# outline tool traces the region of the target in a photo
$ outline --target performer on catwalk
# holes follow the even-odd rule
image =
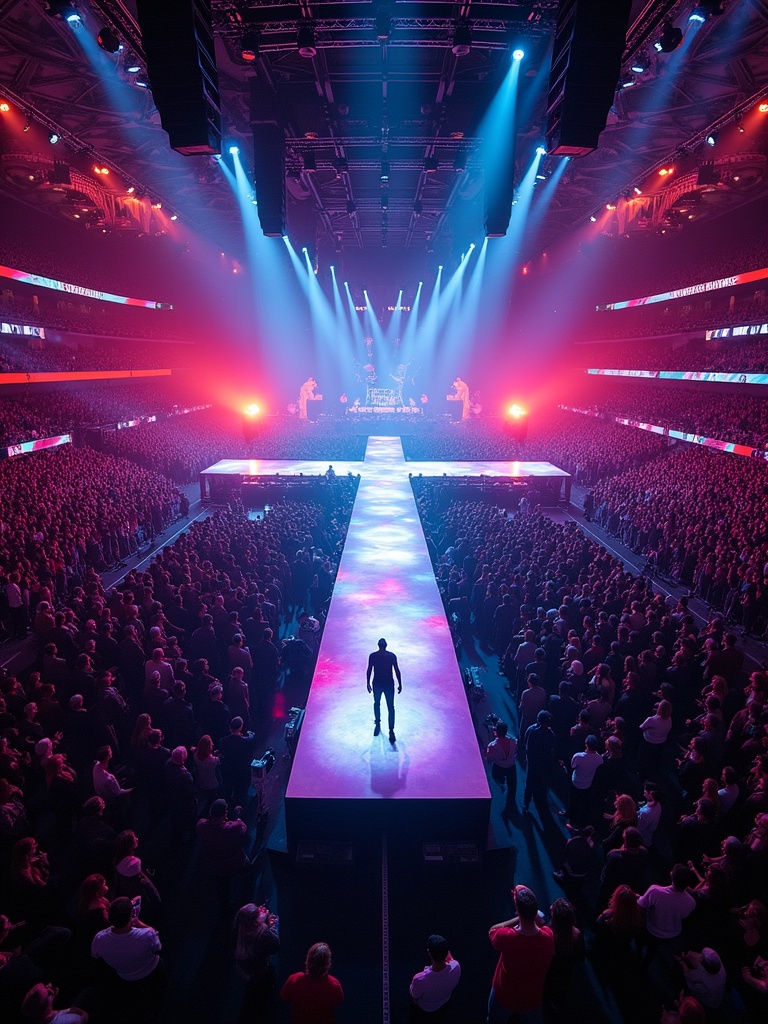
[[[380,734],[380,705],[382,694],[386,701],[388,712],[389,742],[394,744],[396,739],[394,731],[395,716],[394,699],[394,676],[397,677],[399,695],[402,691],[402,685],[401,674],[396,656],[391,652],[387,650],[387,639],[381,638],[378,642],[378,650],[369,655],[367,670],[367,691],[374,695],[374,714],[375,720],[374,737]],[[373,672],[373,687],[371,683],[371,676]]]

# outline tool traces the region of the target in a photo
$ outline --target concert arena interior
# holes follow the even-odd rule
[[[737,0],[0,0],[0,1020],[10,1024],[736,1024],[768,1021],[768,1]]]

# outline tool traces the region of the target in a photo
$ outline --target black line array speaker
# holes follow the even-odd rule
[[[164,130],[168,133],[171,147],[185,156],[200,154],[214,155],[221,153],[221,115],[218,78],[215,59],[210,0],[137,0],[137,10],[150,85]]]
[[[268,83],[257,77],[251,80],[250,99],[250,115],[253,137],[254,187],[260,224],[265,235],[271,237],[283,236],[286,232],[286,197],[285,134],[277,94]]]
[[[547,147],[550,155],[584,156],[596,148],[614,98],[620,72],[632,2],[628,0],[560,0],[557,18],[547,106]]]

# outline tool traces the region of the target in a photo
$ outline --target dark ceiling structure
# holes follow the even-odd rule
[[[223,149],[237,143],[245,166],[252,164],[251,124],[264,108],[275,109],[284,133],[289,221],[314,229],[318,244],[349,252],[380,247],[421,249],[444,243],[463,225],[463,213],[482,201],[481,121],[507,71],[513,48],[524,48],[515,136],[518,182],[546,131],[547,84],[558,0],[498,0],[457,3],[424,0],[281,2],[270,0],[212,0],[212,14],[221,103]],[[135,5],[131,0],[75,0],[83,24],[74,27],[48,13],[46,0],[0,0],[0,94],[33,122],[58,135],[74,166],[77,155],[111,168],[123,184],[176,212],[196,229],[218,239],[238,233],[239,208],[214,158],[206,156],[184,157],[172,151],[154,105]],[[586,157],[570,159],[535,241],[543,249],[680,153],[690,152],[768,94],[768,0],[727,0],[702,4],[706,14],[674,75],[669,56],[653,47],[668,19],[684,25],[695,6],[693,0],[634,0],[617,95],[598,148]],[[79,35],[95,35],[107,25],[123,43],[121,51],[95,62]],[[22,190],[19,175],[0,174],[0,190],[36,203],[44,175]],[[107,226],[119,227],[120,205],[105,201]],[[541,170],[550,175],[559,157],[546,157]],[[105,82],[105,58],[119,91]]]

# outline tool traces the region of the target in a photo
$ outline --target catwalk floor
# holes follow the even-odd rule
[[[490,794],[461,675],[419,519],[399,437],[371,437],[361,469],[361,479],[310,692],[306,714],[286,796],[286,816],[289,843],[298,838],[334,838],[358,834],[361,828],[423,828],[427,834],[484,840],[487,833]],[[395,696],[397,742],[389,743],[386,710],[382,700],[382,731],[374,736],[372,697],[366,691],[366,662],[382,636],[398,658],[403,678],[403,694]]]

